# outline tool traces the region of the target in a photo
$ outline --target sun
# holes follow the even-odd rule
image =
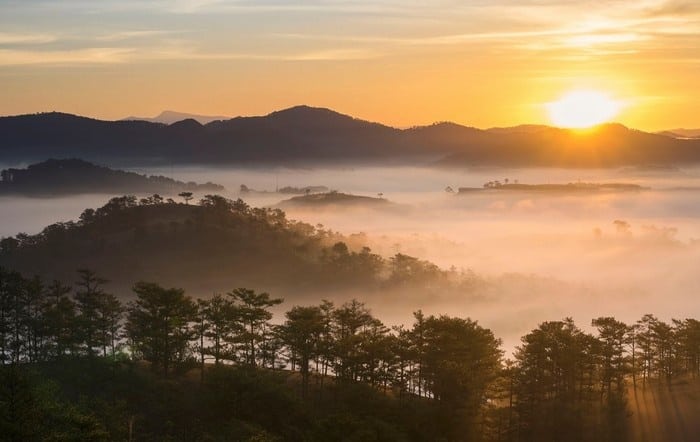
[[[546,104],[550,119],[553,124],[560,127],[571,128],[587,128],[610,121],[618,115],[622,106],[620,102],[612,99],[607,95],[601,92],[589,90],[579,90],[569,92],[557,100]]]

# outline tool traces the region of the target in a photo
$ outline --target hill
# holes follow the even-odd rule
[[[199,184],[192,182],[187,183],[162,176],[147,176],[125,171],[111,169],[78,159],[66,159],[60,160],[50,159],[43,162],[31,165],[24,169],[8,168],[0,172],[0,195],[6,194],[36,196],[96,193],[122,194],[127,193],[157,193],[167,195],[174,195],[182,191],[217,192],[224,190],[223,186],[211,183]]]
[[[50,113],[0,118],[0,132],[4,135],[0,143],[0,162],[31,161],[48,157],[71,156],[94,160],[122,163],[191,164],[232,164],[246,162],[273,164],[371,158],[389,158],[397,152],[392,136],[401,132],[388,127],[362,121],[324,109],[296,107],[261,117],[241,117],[202,125],[192,119],[180,121],[171,125],[141,121],[103,121],[61,113]]]
[[[138,200],[133,196],[115,197],[101,208],[85,210],[78,221],[50,225],[37,235],[20,234],[0,240],[0,266],[51,280],[72,281],[78,268],[90,268],[111,281],[116,292],[129,293],[132,285],[139,280],[160,280],[167,284],[209,294],[243,285],[271,290],[280,289],[285,293],[302,292],[333,288],[385,289],[397,286],[420,289],[427,286],[446,291],[463,283],[458,273],[441,270],[433,264],[400,253],[386,260],[362,244],[325,229],[287,219],[285,213],[279,209],[251,208],[241,200],[234,201],[215,195],[207,195],[197,206],[151,199]]]
[[[695,163],[700,159],[700,141],[677,139],[661,135],[634,130],[618,124],[606,124],[585,131],[545,127],[536,130],[518,131],[498,131],[496,137],[488,139],[478,147],[451,154],[440,160],[437,164],[448,167],[483,164],[485,159],[491,159],[487,163],[509,166],[591,167],[613,167],[629,165],[643,166],[652,165],[673,165]]]
[[[322,185],[315,185],[299,187],[290,186],[286,186],[279,188],[274,191],[253,189],[242,183],[239,188],[239,194],[266,194],[275,193],[293,195],[304,195],[314,193],[328,192],[329,188]]]
[[[658,133],[661,134],[677,138],[700,138],[700,129],[690,129],[679,128],[675,129],[664,131]]]
[[[633,130],[618,124],[608,124],[584,131],[532,125],[484,130],[448,123],[401,129],[361,120],[326,109],[298,106],[264,116],[236,118],[202,124],[191,118],[168,125],[143,121],[103,121],[61,113],[48,113],[0,118],[0,162],[33,161],[56,156],[70,156],[119,164],[239,164],[244,163],[297,165],[363,162],[390,164],[435,164],[447,167],[463,167],[475,165],[565,167],[605,167],[690,164],[700,162],[700,139],[685,139]]]
[[[486,183],[482,188],[460,187],[457,194],[472,194],[477,191],[518,192],[573,194],[585,193],[618,192],[637,192],[650,189],[649,188],[630,183],[588,183],[582,182],[562,184],[524,184],[520,183],[502,184],[498,181]]]
[[[332,191],[331,192],[307,194],[290,198],[279,203],[278,206],[282,208],[300,207],[317,208],[322,208],[343,206],[348,207],[386,207],[392,205],[387,199],[354,195]]]

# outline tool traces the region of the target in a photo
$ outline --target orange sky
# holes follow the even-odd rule
[[[593,0],[576,2],[547,0],[476,0],[468,1],[402,0],[308,1],[301,4],[282,0],[232,1],[203,0],[101,1],[73,0],[24,2],[0,0],[0,115],[56,110],[108,119],[154,115],[165,109],[230,116],[261,114],[300,103],[326,107],[358,117],[402,127],[448,120],[479,127],[504,126],[525,123],[550,123],[545,105],[573,89],[596,89],[625,104],[616,120],[630,126],[647,130],[700,126],[700,1],[649,0]]]

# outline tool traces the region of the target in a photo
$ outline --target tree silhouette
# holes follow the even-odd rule
[[[18,364],[21,360],[26,348],[26,344],[23,334],[23,325],[26,315],[23,295],[25,282],[19,273],[0,268],[0,355],[3,363],[9,362],[13,364]]]
[[[605,393],[609,399],[613,393],[612,385],[615,384],[615,388],[614,393],[620,396],[624,393],[625,384],[624,381],[625,377],[630,371],[628,367],[628,359],[625,353],[625,345],[627,334],[629,329],[627,325],[610,317],[601,317],[592,320],[592,325],[598,329],[598,338],[601,344],[600,348],[602,376],[601,380],[602,386],[601,393]]]
[[[80,279],[76,283],[77,289],[74,296],[78,312],[77,321],[77,334],[80,340],[84,344],[84,349],[88,355],[94,355],[97,347],[106,348],[107,344],[105,330],[105,325],[101,318],[103,313],[101,310],[105,302],[106,293],[102,290],[102,286],[108,281],[104,278],[98,277],[94,271],[87,269],[78,270]]]
[[[76,320],[76,306],[74,301],[68,296],[71,291],[71,287],[63,285],[60,281],[54,280],[52,284],[48,287],[44,312],[44,321],[53,351],[54,357],[59,358],[63,356],[67,353],[73,353],[77,344],[76,334],[73,328]]]
[[[234,335],[240,334],[242,327],[239,312],[230,298],[217,294],[207,300],[198,300],[199,313],[204,321],[204,326],[201,332],[203,337],[211,343],[210,347],[203,347],[203,354],[208,354],[214,357],[215,364],[219,364],[223,359],[233,359],[233,351],[231,344],[234,339]]]
[[[132,347],[136,354],[151,362],[153,366],[167,376],[172,366],[184,360],[187,355],[189,342],[195,337],[191,324],[196,318],[196,305],[189,297],[185,296],[183,290],[174,288],[166,289],[155,283],[139,282],[132,288],[138,298],[129,305],[126,328],[126,332],[132,343]]]
[[[430,316],[425,321],[425,366],[422,373],[434,399],[440,401],[442,413],[453,433],[452,437],[467,439],[476,436],[468,434],[476,430],[474,423],[482,404],[486,402],[488,386],[497,378],[501,358],[500,341],[496,339],[490,330],[483,328],[472,320],[443,316]]]
[[[693,319],[687,319],[683,320],[674,320],[674,327],[676,334],[676,341],[677,353],[680,365],[679,370],[689,372],[693,378],[696,378],[700,372],[700,321]]]
[[[359,380],[360,366],[362,362],[359,346],[361,339],[360,332],[371,324],[375,319],[363,303],[354,299],[333,311],[334,354],[335,358],[334,370],[337,377],[344,380]]]
[[[563,321],[544,322],[536,329],[522,338],[523,345],[517,349],[515,356],[518,366],[516,385],[516,408],[519,418],[519,434],[523,440],[540,440],[552,437],[561,440],[575,439],[588,425],[583,421],[584,417],[592,418],[595,414],[591,408],[596,398],[594,394],[597,354],[597,340],[579,330],[570,318]]]
[[[103,356],[107,356],[107,348],[109,347],[111,355],[114,357],[116,353],[117,343],[120,334],[121,326],[121,319],[124,312],[124,308],[117,298],[112,294],[104,293],[99,301],[97,309],[98,317],[97,324],[101,335],[100,340],[102,344],[103,352]]]
[[[192,201],[193,197],[193,193],[191,192],[182,192],[177,195],[183,198],[185,202],[185,204],[188,204],[191,199]]]
[[[261,342],[265,341],[265,329],[272,316],[270,308],[283,302],[282,298],[271,298],[268,293],[256,293],[255,290],[244,288],[238,288],[228,293],[236,302],[236,306],[239,317],[245,329],[241,337],[242,338],[246,363],[254,367],[257,363],[256,356],[256,350]]]
[[[285,343],[290,352],[290,359],[293,364],[298,364],[302,377],[302,397],[306,397],[308,392],[309,378],[310,371],[309,366],[311,359],[318,356],[320,348],[320,344],[324,329],[324,317],[321,308],[316,306],[304,307],[296,306],[285,313],[286,319],[280,330],[280,335]]]

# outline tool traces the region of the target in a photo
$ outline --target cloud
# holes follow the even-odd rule
[[[161,30],[129,30],[125,31],[120,31],[102,35],[95,37],[95,40],[100,41],[119,41],[164,36],[170,35],[175,33],[175,31]],[[177,33],[181,33],[185,31],[177,31]]]
[[[57,8],[87,14],[107,14],[117,12],[146,12],[160,14],[213,14],[228,13],[232,14],[253,13],[314,12],[373,14],[386,13],[401,14],[422,13],[426,11],[433,10],[435,5],[430,2],[402,1],[363,1],[311,0],[304,2],[298,2],[267,0],[248,1],[244,0],[151,0],[147,1],[139,0],[106,0],[97,2],[86,0],[64,0],[59,3],[51,0],[36,0],[31,2],[21,3],[12,6],[26,10],[37,10],[49,8]],[[0,0],[0,8],[4,2]]]
[[[694,0],[671,0],[662,2],[658,5],[655,5],[646,9],[646,15],[657,17],[660,16],[679,16],[700,15],[700,3]]]
[[[439,35],[415,38],[411,37],[338,36],[332,35],[277,34],[281,37],[311,40],[332,41],[331,40],[366,44],[379,43],[408,46],[432,46],[495,43],[512,43],[514,48],[532,48],[541,49],[565,46],[570,47],[590,47],[602,45],[625,44],[647,40],[649,36],[633,32],[617,32],[605,30],[573,29],[560,28],[562,29],[510,31],[504,32],[487,32],[456,34]],[[522,41],[533,41],[529,46],[524,45]]]
[[[134,48],[83,48],[85,49],[50,51],[35,51],[4,49],[0,49],[0,66],[41,65],[71,65],[94,64],[108,64],[123,63],[127,61],[130,55],[134,52]]]
[[[581,52],[566,56],[586,58],[620,54],[620,49],[633,54],[644,48],[672,45],[674,38],[696,36],[700,31],[700,4],[696,1],[678,1],[642,0],[637,2],[601,0],[584,3],[542,0],[528,1],[507,0],[454,2],[445,0],[420,1],[314,0],[297,3],[284,0],[154,0],[146,2],[132,0],[93,2],[82,0],[65,0],[58,4],[42,0],[26,5],[18,2],[12,9],[28,9],[39,15],[56,14],[56,25],[61,26],[62,18],[74,13],[103,14],[107,23],[123,25],[142,15],[153,19],[152,23],[166,23],[170,30],[124,30],[97,36],[86,34],[74,37],[89,40],[84,46],[93,46],[95,41],[108,42],[146,40],[138,45],[146,49],[157,47],[160,43],[147,40],[177,32],[183,20],[177,15],[190,14],[199,16],[188,19],[188,26],[199,31],[197,44],[204,46],[209,43],[208,16],[244,16],[253,13],[274,14],[275,19],[268,23],[265,17],[256,18],[262,24],[255,29],[243,26],[239,32],[252,42],[260,42],[271,35],[284,38],[305,39],[315,46],[303,49],[308,54],[289,55],[285,58],[308,59],[360,59],[376,57],[376,52],[387,53],[393,50],[419,49],[423,47],[483,44],[496,46],[500,49],[544,51],[568,48]],[[5,40],[17,42],[48,42],[56,40],[53,36],[27,31],[26,35],[0,34],[0,45]],[[329,41],[353,43],[360,47],[327,50],[320,43]],[[397,17],[432,21],[416,26],[390,22]],[[354,25],[329,28],[334,23],[350,23]],[[342,33],[347,28],[358,33],[349,35]],[[384,19],[390,24],[376,27]]]
[[[266,54],[235,52],[201,52],[194,48],[184,47],[163,46],[150,48],[122,47],[106,47],[86,48],[70,50],[26,50],[0,49],[0,66],[44,65],[51,66],[130,63],[162,61],[216,61],[239,60],[277,61],[298,61],[303,62],[356,60],[377,58],[382,54],[376,52],[356,49],[333,49],[293,53],[274,53]]]
[[[294,61],[336,61],[373,59],[382,55],[376,51],[359,49],[332,49],[330,50],[321,50],[279,57],[280,59]]]
[[[606,33],[582,34],[574,35],[565,39],[564,41],[567,46],[576,47],[589,47],[598,45],[615,44],[625,44],[647,40],[651,37],[635,33]]]
[[[356,0],[352,1],[326,0],[312,0],[301,2],[266,0],[247,1],[243,0],[174,0],[161,2],[167,12],[182,14],[230,13],[273,13],[296,12],[374,14],[420,15],[426,12],[435,10],[435,2],[401,1],[386,0],[382,1],[374,1]]]
[[[41,44],[50,43],[56,41],[57,37],[54,35],[42,33],[14,33],[0,32],[0,45],[10,45],[33,44]]]

